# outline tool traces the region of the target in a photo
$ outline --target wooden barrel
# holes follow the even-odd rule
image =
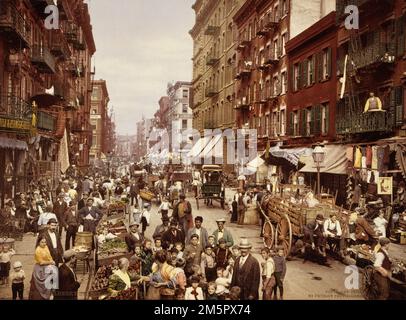
[[[259,219],[258,212],[255,205],[250,205],[247,209],[245,213],[244,220],[243,224],[248,225],[258,225],[259,223]]]
[[[75,242],[75,246],[85,246],[89,248],[90,249],[92,249],[93,245],[93,234],[90,232],[78,232],[76,235]]]

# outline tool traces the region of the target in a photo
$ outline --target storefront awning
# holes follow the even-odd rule
[[[347,166],[346,147],[338,145],[328,145],[324,147],[325,151],[325,159],[321,166],[320,171],[321,173],[340,174],[347,174]],[[312,155],[308,156],[302,156],[299,161],[306,165],[298,171],[302,172],[311,173],[316,173],[317,169],[313,159]]]
[[[284,159],[294,166],[297,167],[301,156],[307,156],[312,154],[312,149],[310,148],[299,148],[285,149],[281,149],[279,145],[274,147],[270,148],[269,152],[271,157]]]
[[[256,158],[251,161],[247,164],[247,167],[254,168],[256,169],[265,164],[265,161],[260,157],[262,156],[257,156]]]
[[[20,140],[2,137],[0,137],[0,147],[3,148],[14,149],[18,150],[22,150],[26,151],[28,150],[28,146],[26,142]]]

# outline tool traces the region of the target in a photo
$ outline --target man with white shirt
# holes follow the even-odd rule
[[[52,218],[48,220],[47,224],[48,228],[43,230],[44,231],[39,234],[37,241],[37,246],[39,245],[39,241],[43,238],[45,238],[47,243],[48,248],[52,257],[57,267],[59,263],[63,263],[62,262],[63,249],[60,236],[57,233],[58,223],[56,219]]]
[[[53,219],[57,221],[58,223],[58,220],[56,214],[53,213],[53,207],[52,205],[48,205],[43,213],[40,214],[38,221],[39,231],[45,230],[47,226],[50,219]]]
[[[88,198],[87,200],[86,207],[82,208],[79,212],[79,215],[81,223],[84,227],[84,231],[87,232],[92,232],[94,235],[96,232],[96,227],[102,216],[102,213],[99,208],[96,207],[92,204],[94,203],[93,198]]]
[[[241,256],[237,258],[234,265],[232,278],[231,283],[231,287],[238,286],[241,290],[240,300],[259,300],[259,291],[260,279],[261,275],[259,262],[254,258],[250,252],[250,250],[252,247],[247,238],[241,238],[239,246]]]
[[[129,226],[130,230],[125,238],[125,241],[127,245],[129,253],[130,252],[134,252],[137,244],[142,244],[144,240],[144,236],[139,231],[139,225],[141,225],[137,222],[134,222]]]
[[[324,223],[324,232],[327,239],[326,239],[329,246],[330,250],[334,249],[334,248],[342,250],[343,246],[341,239],[342,239],[342,231],[340,223],[337,218],[336,214],[332,214],[329,219],[326,219]]]

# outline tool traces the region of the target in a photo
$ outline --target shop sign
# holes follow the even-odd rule
[[[6,118],[0,117],[0,130],[13,131],[29,131],[31,128],[31,122],[29,121],[19,120]]]
[[[379,177],[378,184],[378,194],[381,195],[392,195],[393,183],[393,177]]]

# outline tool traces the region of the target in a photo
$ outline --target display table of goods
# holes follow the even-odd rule
[[[116,221],[112,220],[101,220],[96,230],[97,234],[101,234],[103,231],[103,229],[107,228],[109,233],[111,233],[123,239],[127,233],[127,229],[124,218],[120,218],[122,219],[117,219]]]
[[[128,252],[128,248],[126,243],[120,238],[114,238],[116,239],[108,240],[103,244],[98,246],[97,254],[98,266],[104,265],[111,264],[113,260],[122,258],[123,257],[129,258],[133,255]]]
[[[115,200],[109,204],[108,207],[106,218],[109,219],[116,219],[114,218],[125,216],[125,215],[127,211],[127,203],[123,201],[119,200]]]
[[[138,296],[138,291],[136,287],[133,287],[127,290],[122,291],[115,297],[111,297],[109,293],[108,294],[109,279],[112,274],[114,270],[118,270],[118,260],[114,260],[111,264],[101,266],[97,271],[94,276],[92,280],[88,296],[90,299],[95,300],[105,299],[110,300],[136,300]],[[128,272],[131,276],[135,276],[136,272],[136,266],[130,266]]]

